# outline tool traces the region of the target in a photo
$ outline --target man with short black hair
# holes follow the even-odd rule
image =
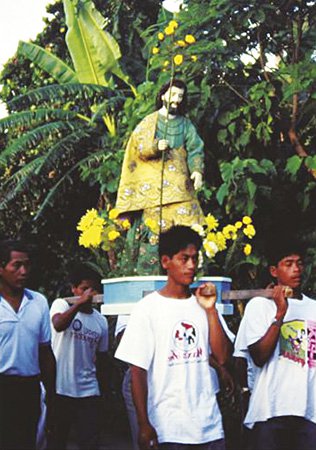
[[[75,426],[79,449],[89,450],[97,448],[101,427],[101,394],[106,392],[107,363],[106,354],[108,347],[108,327],[107,320],[92,305],[92,297],[99,291],[101,278],[95,271],[84,265],[78,265],[72,272],[70,276],[72,294],[80,297],[75,304],[70,305],[65,299],[56,299],[53,303],[50,311],[52,326],[52,345],[57,363],[56,399],[55,412],[56,412],[54,433],[52,437],[51,447],[59,450],[66,449],[68,439],[71,427]]]
[[[184,450],[194,448],[202,450],[223,450],[225,447],[221,416],[216,399],[216,390],[209,363],[209,356],[212,355],[220,365],[225,364],[231,353],[232,346],[227,334],[231,334],[216,307],[216,289],[212,284],[201,285],[193,296],[189,287],[194,280],[198,259],[198,253],[202,243],[200,236],[190,228],[183,226],[175,226],[160,235],[159,251],[161,264],[168,276],[167,284],[158,292],[150,294],[138,302],[133,311],[115,356],[131,365],[133,397],[137,413],[139,426],[139,445],[141,450],[153,449]]]
[[[38,420],[40,415],[40,379],[42,379],[46,389],[48,412],[49,417],[51,412],[51,406],[55,391],[55,361],[50,344],[51,336],[48,303],[45,297],[39,293],[25,288],[30,273],[31,263],[28,246],[18,241],[8,240],[0,243],[0,448],[5,450],[34,449],[35,447]]]
[[[316,334],[316,302],[301,293],[304,250],[290,238],[283,242],[275,242],[269,260],[269,269],[271,276],[277,281],[273,291],[273,299],[255,297],[247,304],[241,328],[236,339],[241,350],[249,351],[251,358],[257,367],[253,391],[250,397],[249,409],[244,422],[248,428],[252,428],[253,446],[254,450],[311,450],[315,448],[316,436],[316,397],[314,393],[316,389],[316,354],[315,350]]]

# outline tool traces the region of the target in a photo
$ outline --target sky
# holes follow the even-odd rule
[[[46,5],[54,2],[51,0],[0,0],[0,71],[1,71],[4,63],[15,54],[19,40],[23,40],[27,41],[35,38],[38,33],[43,30],[44,26],[43,17],[47,15],[46,10]],[[0,117],[4,117],[6,115],[4,106],[0,104]]]

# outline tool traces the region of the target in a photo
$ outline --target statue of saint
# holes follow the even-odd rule
[[[174,225],[183,225],[204,224],[204,217],[195,192],[202,187],[202,177],[204,165],[203,143],[191,121],[184,115],[187,101],[187,87],[183,81],[175,79],[163,86],[157,96],[156,102],[157,110],[143,119],[132,133],[126,148],[122,169],[116,204],[121,216],[126,216],[134,222],[126,237],[129,249],[126,253],[126,268],[130,269],[132,260],[136,262],[134,270],[138,275],[153,275],[161,273],[158,255],[157,235],[150,232],[143,225],[149,218],[156,226],[155,234],[164,231]]]
[[[185,225],[189,226],[196,223],[204,224],[204,216],[197,199],[195,191],[201,188],[204,164],[203,143],[191,121],[184,115],[187,101],[187,87],[183,81],[175,79],[163,86],[157,96],[157,111],[147,116],[141,121],[133,132],[128,142],[123,163],[121,177],[118,191],[116,207],[120,212],[129,215],[134,212],[142,212],[144,222],[148,218],[161,222],[161,231],[167,229],[174,225]]]

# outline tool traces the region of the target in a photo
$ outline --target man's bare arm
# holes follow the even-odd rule
[[[285,315],[288,307],[288,303],[285,296],[287,287],[279,285],[274,287],[273,292],[273,299],[276,305],[277,309],[275,320],[270,326],[264,336],[259,340],[253,344],[249,346],[249,351],[252,358],[255,363],[258,367],[263,367],[265,363],[267,363],[273,354],[279,339],[280,331],[283,321]]]
[[[158,444],[157,435],[155,430],[151,424],[148,417],[147,408],[148,389],[147,378],[147,371],[144,369],[137,366],[131,365],[132,393],[137,415],[139,427],[139,435],[138,442],[141,450],[158,450]]]

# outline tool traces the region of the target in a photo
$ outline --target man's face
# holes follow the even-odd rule
[[[162,256],[161,261],[162,267],[167,271],[168,275],[168,279],[172,280],[175,284],[184,286],[188,286],[193,282],[197,266],[198,260],[198,251],[194,244],[189,244],[185,249],[181,250],[177,253],[171,258],[169,256],[165,255]]]
[[[10,260],[4,267],[0,267],[0,277],[2,285],[14,290],[19,290],[24,289],[28,280],[31,266],[29,257],[27,253],[15,251],[11,251]]]
[[[76,296],[81,296],[87,289],[91,288],[97,291],[99,290],[97,284],[96,280],[84,279],[80,281],[80,283],[76,286],[72,286],[72,293]]]
[[[169,106],[169,113],[173,115],[177,115],[179,107],[183,100],[184,94],[184,89],[179,88],[175,86],[173,86],[167,90],[162,96],[162,101],[165,108],[168,109],[168,104]]]
[[[275,266],[270,266],[270,272],[272,276],[276,278],[279,285],[288,286],[294,289],[299,288],[301,284],[301,279],[304,268],[303,261],[299,255],[294,254],[285,257]]]

